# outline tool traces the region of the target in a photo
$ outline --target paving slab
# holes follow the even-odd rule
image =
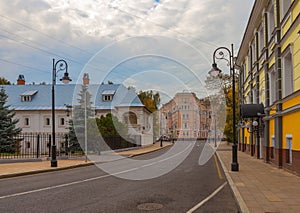
[[[217,154],[225,173],[226,177],[230,179],[229,182],[232,189],[235,194],[243,212],[273,212],[287,213],[294,212],[300,212],[300,177],[284,170],[275,167],[265,162],[261,159],[257,159],[245,153],[238,151],[239,172],[234,172],[230,171],[232,159],[231,143],[223,142],[218,146]]]

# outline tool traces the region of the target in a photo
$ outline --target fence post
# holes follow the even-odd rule
[[[48,148],[49,158],[51,155],[51,134],[49,134],[49,139]]]
[[[69,147],[68,142],[68,136],[69,135],[65,134],[65,155],[68,156]]]
[[[37,138],[37,152],[36,157],[39,158],[40,144],[40,136],[38,133]]]

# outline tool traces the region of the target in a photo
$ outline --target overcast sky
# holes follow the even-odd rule
[[[176,92],[190,89],[201,94],[204,79],[211,67],[213,51],[220,46],[230,47],[231,42],[235,45],[236,54],[243,36],[254,1],[253,0],[129,0],[10,0],[0,0],[0,56],[1,76],[15,84],[19,74],[24,74],[27,83],[38,83],[42,82],[51,83],[52,75],[52,58],[59,59],[65,59],[68,63],[70,76],[74,82],[81,79],[83,73],[88,71],[92,83],[99,83],[109,80],[116,83],[134,86],[137,90],[154,89],[171,96]],[[58,73],[58,80],[64,73]]]

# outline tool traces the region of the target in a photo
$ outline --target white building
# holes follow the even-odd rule
[[[94,109],[95,117],[99,117],[110,112],[118,117],[120,121],[124,122],[129,126],[129,135],[137,135],[141,136],[141,146],[152,144],[153,140],[152,116],[150,112],[141,102],[133,88],[127,88],[121,84],[112,84],[90,85],[88,75],[85,73],[83,81],[88,87],[88,91],[91,95],[92,108]],[[7,104],[16,112],[15,118],[20,120],[16,127],[22,128],[22,133],[50,133],[52,130],[52,92],[51,94],[52,85],[31,85],[25,84],[24,76],[20,75],[18,81],[18,85],[4,85],[5,92],[8,96]],[[64,133],[68,132],[69,120],[72,116],[72,108],[66,107],[76,104],[79,97],[77,93],[81,90],[81,85],[71,84],[57,84],[55,87],[55,123],[56,133]]]

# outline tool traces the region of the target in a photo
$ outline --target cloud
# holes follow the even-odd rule
[[[114,42],[137,36],[161,36],[172,39],[166,39],[162,42],[154,39],[148,39],[142,47],[144,52],[152,52],[160,48],[160,55],[168,55],[184,62],[188,62],[195,73],[200,77],[204,77],[210,68],[212,53],[217,46],[223,45],[228,46],[233,42],[237,50],[242,37],[254,0],[241,1],[237,0],[180,0],[174,1],[164,0],[158,1],[152,0],[130,1],[120,0],[87,0],[83,1],[71,0],[31,0],[27,1],[17,0],[0,0],[0,17],[2,21],[0,28],[0,64],[2,68],[1,76],[15,83],[18,74],[23,73],[28,82],[51,82],[52,58],[64,59],[69,63],[70,74],[75,82],[86,64],[98,51]],[[105,55],[106,60],[101,60],[102,64],[93,65],[90,69],[97,69],[95,65],[103,69],[109,66],[111,60],[116,61],[120,54],[129,55],[133,52],[138,53],[139,46],[128,44],[114,49]],[[121,70],[129,74],[131,69],[141,68],[145,69],[147,62],[138,61],[145,64],[127,64],[127,68]],[[198,50],[197,55],[192,51],[185,51],[183,42]],[[172,69],[173,64],[167,64],[162,60],[155,62],[162,67]],[[174,39],[183,41],[175,44]],[[148,76],[147,81],[155,80]]]

